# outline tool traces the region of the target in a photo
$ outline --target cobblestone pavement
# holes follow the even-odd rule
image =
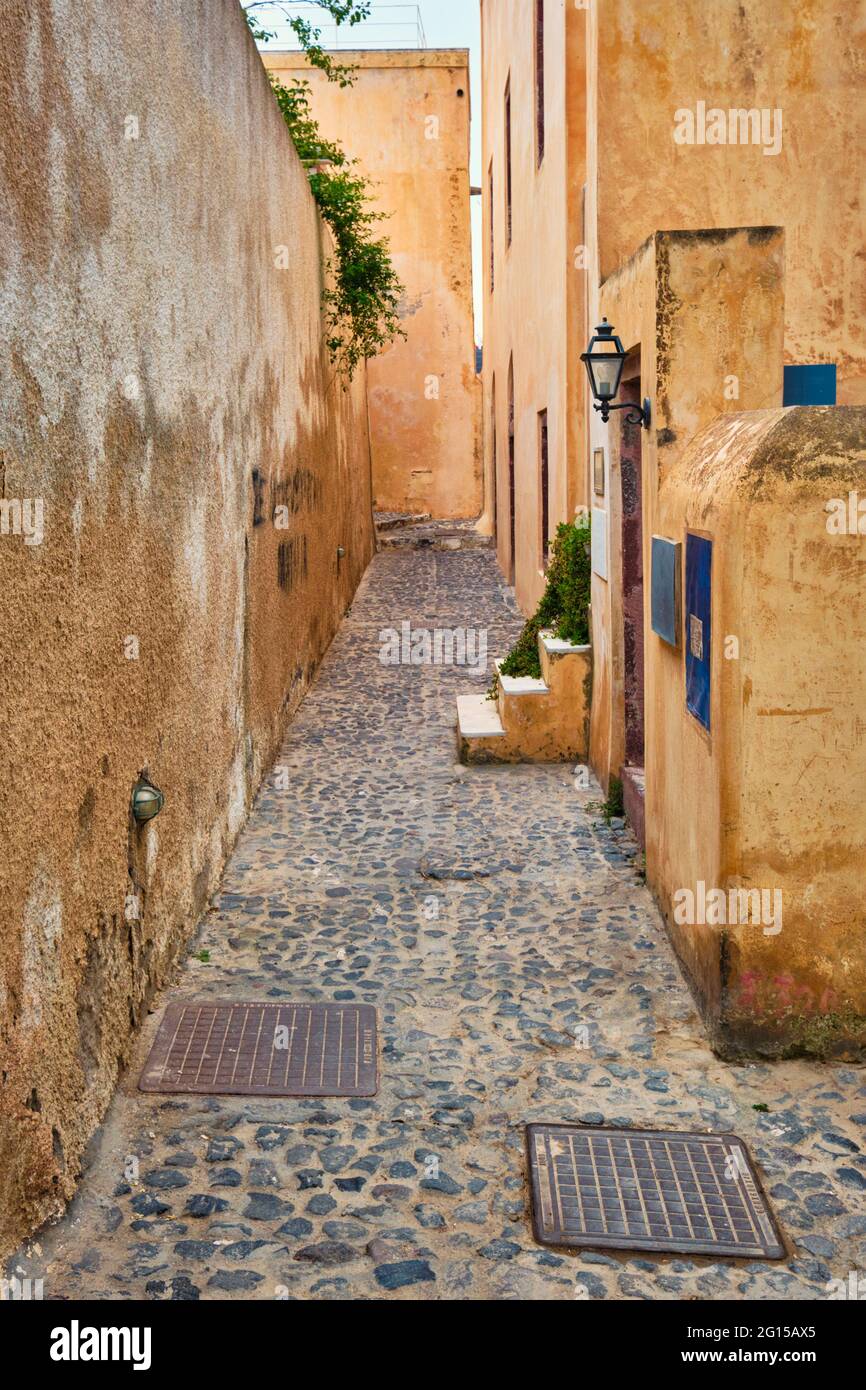
[[[622,1299],[827,1298],[827,1283],[866,1266],[866,1071],[804,1062],[732,1067],[711,1054],[625,831],[607,828],[568,767],[462,768],[455,765],[454,696],[480,683],[467,669],[384,667],[378,660],[380,630],[410,620],[415,627],[488,627],[491,663],[519,628],[490,554],[425,551],[379,555],[286,741],[279,765],[290,769],[288,792],[269,778],[226,872],[222,894],[206,917],[172,998],[357,999],[380,1007],[382,1088],[375,1100],[297,1101],[152,1096],[135,1089],[159,1016],[151,1017],[67,1216],[13,1263],[45,1284],[45,1297],[113,1299]],[[781,1264],[551,1252],[534,1245],[528,1218],[522,1126],[540,1119],[737,1131],[755,1153],[793,1253]],[[129,1155],[140,1163],[139,1180],[123,1179]]]

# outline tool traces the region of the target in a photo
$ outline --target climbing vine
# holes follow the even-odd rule
[[[301,15],[294,14],[277,0],[240,0],[250,31],[257,42],[266,42],[277,37],[277,32],[264,27],[268,20],[260,17],[263,11],[267,14],[277,13],[282,15],[311,65],[324,72],[328,79],[347,87],[354,81],[353,69],[334,61],[333,56],[321,47],[321,30]],[[370,16],[371,0],[299,0],[329,14],[337,24],[355,26]]]
[[[335,237],[334,287],[324,289],[324,300],[327,312],[327,348],[335,367],[349,381],[362,361],[375,356],[398,337],[406,336],[400,325],[399,305],[404,289],[393,266],[388,240],[375,235],[376,228],[386,215],[372,210],[368,182],[354,170],[356,161],[350,161],[338,144],[324,140],[312,114],[309,83],[299,80],[287,88],[271,75],[275,96],[301,159],[307,167],[310,187],[322,215]]]
[[[540,678],[541,670],[538,649],[538,633],[549,630],[557,637],[574,645],[587,645],[589,641],[589,606],[591,598],[591,522],[588,514],[578,518],[574,523],[564,523],[559,526],[552,547],[545,592],[533,617],[529,619],[515,645],[501,666],[501,673],[507,676]]]
[[[361,362],[377,355],[397,338],[406,336],[400,324],[399,305],[405,290],[393,266],[388,239],[376,235],[378,225],[387,215],[373,209],[368,181],[356,172],[357,161],[349,160],[339,143],[325,140],[313,115],[310,84],[301,78],[286,86],[269,73],[275,97],[300,158],[305,165],[313,196],[334,237],[333,287],[323,290],[327,317],[327,348],[336,370],[349,382]],[[329,79],[347,87],[354,80],[352,70],[338,65],[318,45],[319,33],[306,21],[286,15],[311,64],[323,70]],[[356,24],[369,13],[369,0],[331,0],[323,6],[341,23]],[[257,41],[275,36],[261,27],[253,13],[260,4],[245,5],[246,19]]]

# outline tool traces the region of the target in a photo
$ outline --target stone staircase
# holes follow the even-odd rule
[[[497,661],[496,700],[483,693],[457,697],[457,725],[458,751],[461,762],[469,764],[568,761],[586,758],[588,749],[588,727],[591,698],[591,647],[572,645],[543,632],[538,639],[542,679],[503,676]]]
[[[495,543],[494,538],[480,533],[477,529],[477,522],[470,520],[434,520],[427,514],[376,513],[374,517],[379,549],[430,549],[441,551],[492,549]]]

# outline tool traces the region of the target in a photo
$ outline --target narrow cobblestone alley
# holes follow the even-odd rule
[[[175,988],[157,1000],[68,1214],[14,1261],[55,1299],[604,1299],[826,1298],[828,1281],[866,1264],[865,1162],[866,1086],[862,1070],[816,1063],[728,1066],[712,1055],[639,869],[638,849],[625,830],[607,828],[597,809],[599,790],[576,787],[571,765],[465,769],[455,763],[454,696],[483,684],[468,669],[380,665],[380,630],[390,627],[487,627],[491,663],[521,629],[490,552],[413,551],[378,554],[285,742],[279,765],[289,771],[287,791],[270,776],[227,869],[221,894],[202,924]],[[557,1254],[534,1244],[529,1217],[523,1127],[535,1119],[737,1132],[753,1151],[793,1253],[781,1264]],[[199,998],[368,1001],[380,1008],[381,1085],[374,1100],[252,1100],[141,1094],[137,1081],[166,1001]]]

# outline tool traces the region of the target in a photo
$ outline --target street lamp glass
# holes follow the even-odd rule
[[[613,328],[605,318],[597,328],[587,350],[581,357],[586,366],[594,399],[604,402],[612,402],[618,393],[626,354],[619,339],[615,334]]]
[[[591,373],[594,394],[600,400],[613,400],[617,395],[623,364],[622,358],[617,355],[608,354],[595,356],[591,361]]]

